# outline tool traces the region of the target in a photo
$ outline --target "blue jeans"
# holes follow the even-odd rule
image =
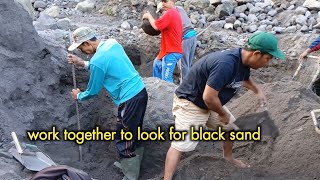
[[[196,37],[191,37],[187,39],[185,39],[182,41],[183,49],[183,54],[181,62],[181,78],[182,80],[186,77],[188,72],[191,67],[195,52],[196,48]]]
[[[175,68],[177,61],[181,59],[182,58],[182,54],[178,53],[170,53],[168,54],[162,58],[162,61],[158,59],[155,59],[153,65],[153,77],[155,77],[159,78],[168,82],[173,82],[173,77],[172,79],[173,72]]]

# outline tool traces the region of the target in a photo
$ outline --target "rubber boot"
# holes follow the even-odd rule
[[[117,167],[121,168],[124,175],[124,176],[123,180],[138,180],[140,172],[140,167],[143,156],[144,148],[142,147],[140,147],[135,150],[136,156],[131,158],[124,158],[119,161],[119,163],[114,163]]]

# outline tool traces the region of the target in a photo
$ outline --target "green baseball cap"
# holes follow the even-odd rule
[[[68,49],[69,51],[73,51],[74,50],[84,42],[89,40],[94,37],[96,37],[96,33],[91,28],[87,27],[80,27],[74,31],[72,35],[73,39],[73,43]]]
[[[285,54],[281,51],[278,48],[278,41],[276,37],[273,34],[265,32],[260,32],[253,34],[249,39],[247,43],[248,48],[251,50],[258,50],[264,53],[267,53],[278,59],[285,59]]]

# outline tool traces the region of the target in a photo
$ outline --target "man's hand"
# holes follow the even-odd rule
[[[300,55],[298,61],[299,59],[299,63],[300,62],[306,59],[307,55],[310,53],[311,49],[307,48],[309,49],[307,49]]]
[[[149,19],[149,16],[151,16],[150,12],[148,10],[147,12],[143,14],[142,19]]]
[[[267,99],[263,92],[264,91],[260,91],[256,94],[259,102],[260,107],[266,107],[267,105]]]
[[[80,67],[84,68],[85,65],[84,60],[83,60],[79,57],[72,54],[68,54],[67,59],[69,64],[73,64]]]
[[[225,114],[220,114],[218,115],[218,119],[225,124],[228,124],[230,120],[230,115],[227,113],[223,113]]]
[[[77,94],[81,92],[79,88],[75,89],[73,89],[71,93],[72,98],[75,100],[77,100]]]

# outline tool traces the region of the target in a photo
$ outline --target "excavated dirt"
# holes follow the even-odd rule
[[[7,152],[12,146],[10,134],[13,130],[17,133],[20,140],[27,142],[26,135],[26,130],[50,130],[54,124],[60,131],[65,128],[69,130],[76,130],[76,121],[75,104],[70,95],[72,84],[71,67],[66,62],[66,51],[64,47],[51,44],[39,37],[33,27],[31,17],[11,0],[2,0],[0,4],[0,22],[3,26],[0,30],[0,91],[0,179],[29,179],[34,173],[25,169]],[[320,159],[319,135],[315,133],[310,111],[319,107],[320,100],[312,91],[308,90],[298,82],[288,81],[296,68],[296,61],[290,57],[287,63],[275,62],[268,68],[261,71],[253,71],[252,76],[260,82],[264,83],[263,87],[268,99],[268,111],[280,133],[277,138],[264,137],[258,142],[249,141],[241,142],[235,142],[234,156],[251,164],[252,168],[243,170],[234,167],[223,160],[221,148],[218,141],[200,142],[196,150],[192,152],[184,154],[174,179],[200,179],[204,180],[221,179],[319,179]],[[78,162],[78,147],[74,142],[62,141],[30,142],[37,145],[49,155],[56,163],[68,165],[82,170],[88,173],[95,179],[122,179],[122,173],[112,164],[117,158],[114,141],[108,141],[86,142],[83,146],[83,162]],[[154,78],[143,78],[149,94],[149,99],[144,126],[145,130],[155,130],[157,126],[167,129],[173,122],[171,111],[173,95],[176,85],[167,83]],[[102,91],[98,97],[80,104],[81,125],[83,130],[91,130],[98,125],[102,131],[115,130],[115,115],[117,110],[106,93]],[[168,141],[162,142],[158,141],[152,142],[143,142],[146,148],[141,169],[141,179],[148,179],[162,176],[164,167],[165,155],[170,145]],[[242,90],[242,95],[227,105],[236,117],[260,111],[257,107],[257,101],[253,93]],[[292,52],[301,51],[312,38],[305,38],[301,36],[288,36],[281,40],[280,46],[285,46],[285,41],[302,42],[303,46],[293,47]],[[85,90],[88,77],[88,73],[82,70],[77,70],[77,81],[80,88]],[[286,48],[287,53],[291,53],[290,49]]]

